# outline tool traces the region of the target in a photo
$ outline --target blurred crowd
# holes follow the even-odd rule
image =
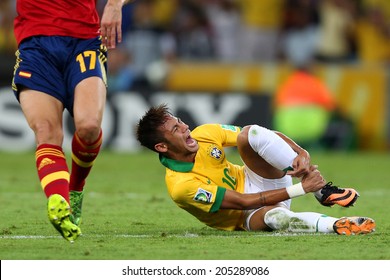
[[[109,53],[109,75],[110,91],[115,92],[147,85],[154,81],[158,81],[170,63],[177,61],[209,61],[221,63],[251,63],[286,62],[298,67],[305,67],[315,62],[328,63],[361,63],[387,65],[390,61],[390,0],[137,0],[123,8],[123,43]],[[12,27],[15,14],[15,0],[0,0],[0,59],[4,62],[3,57],[13,56],[16,48]],[[101,13],[106,0],[98,0],[98,6]]]

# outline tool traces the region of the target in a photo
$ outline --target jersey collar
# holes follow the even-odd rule
[[[194,163],[192,162],[184,162],[172,159],[165,157],[160,154],[159,157],[160,162],[166,167],[174,171],[181,172],[187,172],[191,171],[194,165]]]

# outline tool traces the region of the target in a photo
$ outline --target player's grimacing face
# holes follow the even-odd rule
[[[190,133],[189,126],[183,122],[178,118],[174,116],[169,116],[163,127],[164,129],[164,136],[167,141],[169,151],[175,153],[179,154],[186,153],[196,153],[199,147],[197,141],[191,137]]]

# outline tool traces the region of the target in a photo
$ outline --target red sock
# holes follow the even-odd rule
[[[35,155],[36,155],[36,165],[38,173],[42,188],[45,193],[46,197],[48,197],[53,194],[59,194],[65,198],[69,202],[69,172],[65,156],[60,146],[49,144],[42,144],[37,147]]]
[[[91,144],[87,144],[82,141],[75,132],[72,141],[72,169],[70,177],[70,190],[81,191],[84,189],[85,181],[93,165],[94,161],[98,155],[102,144],[102,131],[101,131],[98,138],[95,142]]]

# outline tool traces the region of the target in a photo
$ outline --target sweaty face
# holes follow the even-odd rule
[[[187,161],[192,160],[197,151],[199,147],[197,141],[190,136],[190,131],[188,125],[183,122],[178,118],[173,116],[169,116],[166,121],[162,128],[168,149],[167,153],[169,157],[173,159]]]

